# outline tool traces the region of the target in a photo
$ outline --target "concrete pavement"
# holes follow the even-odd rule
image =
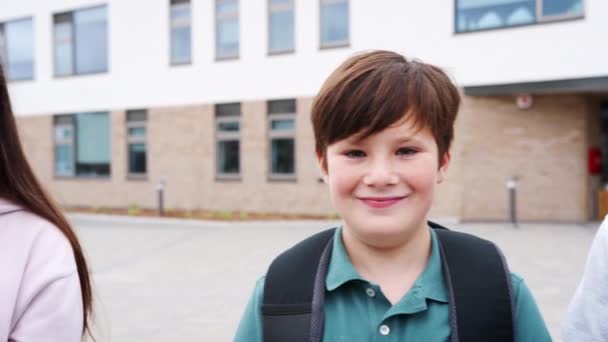
[[[75,214],[70,216],[84,245],[93,273],[96,314],[95,333],[98,341],[130,342],[135,341],[157,342],[178,341],[231,341],[244,307],[250,295],[256,280],[263,273],[275,255],[308,235],[331,226],[336,222],[299,221],[295,222],[223,222],[141,219]],[[598,224],[523,224],[517,229],[503,223],[477,223],[473,224],[448,224],[454,229],[472,233],[496,242],[504,251],[512,271],[523,276],[538,302],[552,335],[558,340],[560,322],[582,272],[587,252]]]

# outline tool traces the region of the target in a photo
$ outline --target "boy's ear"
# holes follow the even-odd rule
[[[449,166],[451,160],[451,156],[450,151],[446,151],[443,156],[441,163],[438,170],[437,183],[439,184],[443,182],[446,176],[447,175],[445,175]]]
[[[321,171],[321,175],[324,183],[328,185],[328,178],[327,165],[325,157],[323,152],[321,152],[317,151],[316,155],[319,169]]]

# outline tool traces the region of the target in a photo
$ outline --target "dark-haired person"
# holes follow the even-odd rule
[[[543,342],[551,339],[530,291],[521,278],[509,272],[498,248],[488,241],[467,234],[451,231],[427,220],[436,186],[444,180],[449,163],[454,124],[460,101],[458,90],[442,70],[429,64],[407,60],[399,54],[388,51],[374,51],[356,55],[348,59],[329,76],[313,103],[312,118],[318,160],[334,206],[344,220],[341,226],[312,236],[280,255],[271,265],[267,274],[258,281],[235,337],[236,342],[315,341],[463,341],[496,341]]]
[[[80,342],[89,331],[88,326],[92,303],[90,282],[87,265],[77,237],[65,217],[39,183],[26,159],[20,141],[14,116],[11,107],[4,73],[0,66],[0,341],[19,342]]]

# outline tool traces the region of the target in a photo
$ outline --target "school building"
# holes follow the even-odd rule
[[[490,0],[416,1],[384,0],[21,0],[0,2],[0,57],[10,80],[9,88],[26,152],[39,177],[63,206],[155,208],[157,185],[164,184],[166,208],[193,210],[326,214],[334,213],[315,161],[313,135],[309,119],[313,98],[330,72],[352,53],[369,49],[388,49],[443,67],[461,88],[463,97],[447,181],[440,186],[432,216],[462,220],[508,220],[511,212],[508,185],[515,185],[517,218],[528,221],[578,222],[598,218],[599,194],[608,180],[608,21],[608,2],[604,0]]]

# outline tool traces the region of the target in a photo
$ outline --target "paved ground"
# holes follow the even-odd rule
[[[129,342],[137,341],[156,342],[179,341],[231,341],[245,304],[256,280],[264,271],[275,255],[302,238],[331,225],[331,222],[258,222],[238,223],[137,219],[80,215],[71,215],[72,219],[82,240],[94,274],[96,307],[96,333],[98,341]],[[451,224],[454,229],[473,233],[497,242],[503,249],[513,271],[523,276],[535,295],[553,336],[558,338],[560,321],[581,274],[587,251],[598,225],[527,224],[515,229],[506,224]]]

